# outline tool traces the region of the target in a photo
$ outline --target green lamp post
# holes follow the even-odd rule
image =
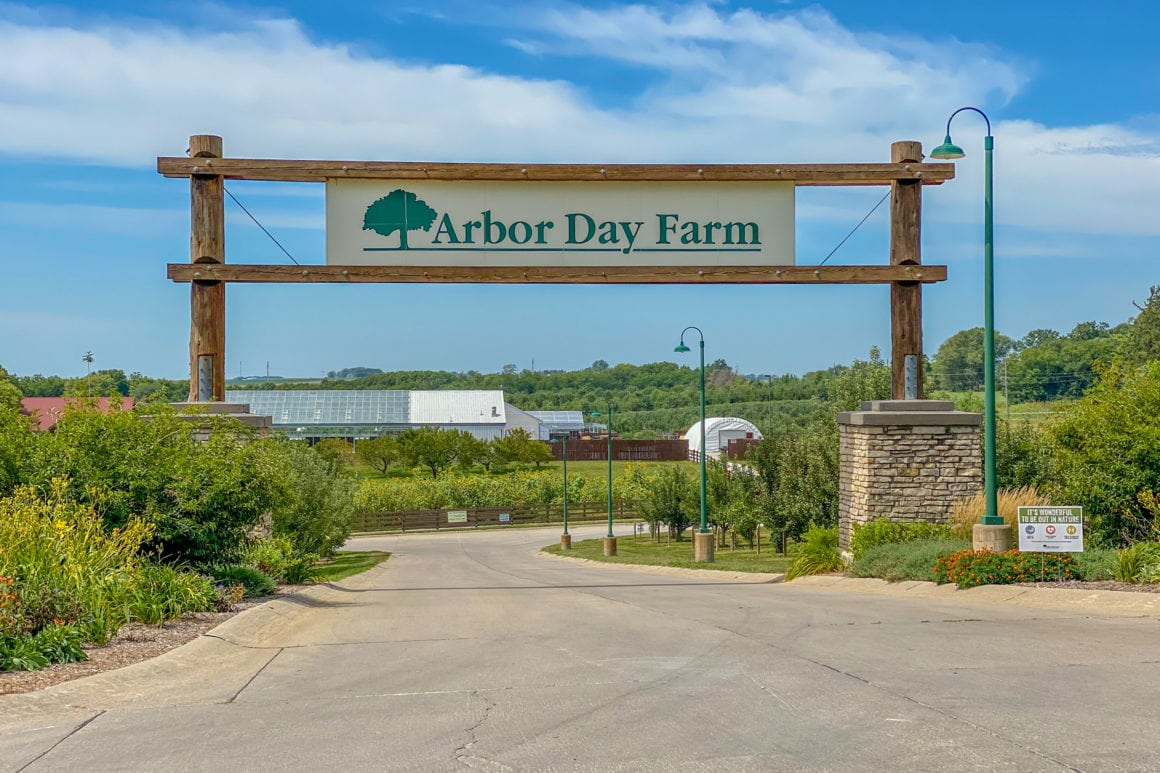
[[[705,427],[706,415],[704,337],[702,332],[698,327],[690,326],[681,331],[679,345],[673,350],[678,353],[686,353],[691,350],[685,345],[684,334],[691,330],[697,331],[699,338],[700,431],[700,450],[698,455],[700,467],[700,523],[698,533],[695,537],[695,560],[708,562],[713,560],[713,546],[708,527],[706,493],[707,488]]]
[[[954,111],[948,119],[944,142],[931,152],[932,158],[950,160],[962,158],[966,155],[961,147],[953,145],[950,134],[950,125],[955,116],[964,111],[977,112],[985,120],[987,133],[984,139],[985,163],[984,230],[984,391],[984,465],[985,511],[980,520],[981,525],[997,526],[1005,524],[1002,516],[998,514],[995,452],[996,436],[994,324],[993,239],[993,151],[994,143],[989,119],[983,111],[975,107],[967,106]]]
[[[612,433],[613,411],[611,403],[608,408],[607,425],[607,458],[608,462],[607,475],[607,495],[608,529],[607,534],[603,541],[603,552],[605,556],[616,556],[616,539],[613,532],[613,450]],[[598,418],[602,415],[595,410],[590,416]]]
[[[568,529],[568,484],[567,461],[567,434],[558,438],[552,438],[549,442],[553,444],[561,443],[563,470],[563,532],[561,536],[561,550],[569,550],[571,547],[571,536]]]

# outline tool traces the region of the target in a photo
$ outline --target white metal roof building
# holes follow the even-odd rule
[[[760,440],[763,436],[754,424],[744,419],[733,417],[706,417],[705,422],[705,434],[706,458],[717,458],[728,446],[729,440],[749,438]],[[701,435],[700,420],[688,429],[685,435],[691,457],[695,457],[700,451]]]
[[[249,404],[251,413],[271,416],[273,429],[283,431],[292,437],[305,439],[330,437],[367,438],[385,434],[397,434],[411,428],[430,427],[464,430],[485,441],[504,436],[507,421],[503,392],[498,390],[445,390],[423,391],[391,390],[226,390],[226,402]]]

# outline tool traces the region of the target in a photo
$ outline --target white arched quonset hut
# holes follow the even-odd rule
[[[707,417],[705,421],[705,432],[706,458],[718,458],[728,448],[729,440],[742,439],[753,439],[760,440],[763,436],[754,424],[744,419],[735,417]],[[691,459],[699,458],[701,438],[700,424],[698,420],[685,434]]]

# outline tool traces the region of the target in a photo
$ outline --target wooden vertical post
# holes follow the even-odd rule
[[[191,284],[190,379],[189,398],[191,402],[224,400],[226,363],[225,356],[225,282],[194,280]],[[190,177],[191,223],[190,254],[192,264],[206,263],[224,264],[224,197],[223,176],[214,173],[211,159],[222,157],[223,147],[222,138],[214,135],[192,135],[189,141],[189,153],[192,158],[206,159],[206,164]]]
[[[892,395],[893,399],[922,398],[924,394],[923,374],[922,319],[922,286],[920,282],[902,281],[891,283],[891,351]],[[921,263],[921,216],[922,182],[917,179],[891,182],[890,265],[917,265]],[[899,141],[891,144],[891,162],[896,163],[920,163],[923,158],[921,143],[916,141]],[[907,386],[908,356],[910,369],[910,389],[908,394]]]

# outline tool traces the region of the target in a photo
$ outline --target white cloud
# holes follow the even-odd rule
[[[569,5],[506,15],[523,27],[496,35],[537,56],[596,57],[651,71],[655,82],[623,106],[601,106],[586,94],[578,60],[576,82],[497,75],[457,64],[414,65],[373,57],[343,45],[318,43],[294,19],[228,19],[215,30],[108,21],[55,25],[5,5],[0,29],[0,153],[139,167],[149,166],[156,155],[179,155],[189,133],[222,133],[229,156],[442,160],[784,162],[886,160],[893,139],[922,139],[928,145],[941,140],[945,116],[962,104],[981,104],[998,112],[1026,84],[1028,68],[983,47],[946,40],[901,39],[851,31],[820,10],[767,14],[698,4],[667,9],[636,5],[590,9]],[[1050,127],[1024,120],[1002,120],[995,125],[998,220],[1036,229],[1160,235],[1156,210],[1157,136],[1119,126]],[[981,183],[981,153],[970,152],[981,131],[964,117],[954,136],[972,155],[960,164],[960,180],[928,192],[927,219],[977,220]],[[855,222],[865,209],[849,208]]]

